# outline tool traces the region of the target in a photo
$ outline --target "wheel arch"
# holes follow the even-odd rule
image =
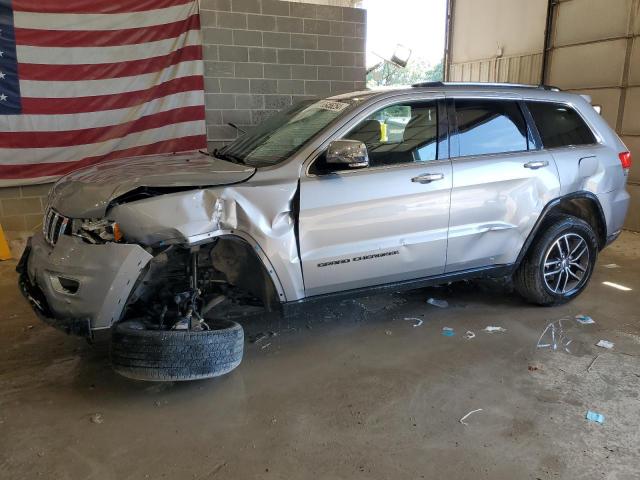
[[[606,219],[601,205],[596,195],[591,192],[585,191],[579,191],[555,199],[551,201],[546,205],[528,236],[517,258],[515,266],[517,268],[521,263],[537,237],[543,229],[545,225],[558,215],[570,215],[580,219],[588,223],[593,229],[598,240],[598,248],[601,250],[606,244]]]

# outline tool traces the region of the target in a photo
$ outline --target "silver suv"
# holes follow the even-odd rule
[[[619,235],[630,199],[624,187],[632,159],[626,147],[585,97],[553,88],[512,85],[427,83],[403,89],[359,92],[299,103],[279,113],[211,155],[195,154],[128,159],[79,170],[59,180],[51,191],[41,233],[33,236],[18,266],[21,288],[43,320],[71,333],[90,336],[97,330],[112,329],[112,360],[117,372],[137,379],[180,380],[220,375],[240,364],[244,331],[222,313],[231,305],[260,303],[266,310],[283,309],[314,299],[369,293],[383,289],[413,288],[475,277],[513,275],[517,291],[527,300],[542,305],[557,305],[575,297],[586,287],[599,251]]]

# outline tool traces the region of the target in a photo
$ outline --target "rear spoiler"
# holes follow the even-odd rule
[[[602,110],[602,109],[601,105],[593,105],[592,103],[592,99],[591,95],[585,94],[580,94],[581,97],[586,101],[591,104],[598,114],[601,114]]]

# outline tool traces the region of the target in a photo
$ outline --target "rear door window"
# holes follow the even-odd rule
[[[555,103],[539,102],[525,102],[536,124],[544,148],[554,148],[575,145],[584,145],[596,143],[595,136],[576,111],[565,105]]]
[[[459,156],[468,156],[523,151],[528,150],[528,131],[526,122],[517,101],[473,99],[455,99],[455,116],[457,123],[457,135],[459,146]]]

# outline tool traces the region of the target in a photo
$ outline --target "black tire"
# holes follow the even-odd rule
[[[514,276],[514,284],[517,292],[528,301],[543,306],[559,305],[568,302],[580,294],[588,283],[593,271],[598,252],[598,243],[596,235],[592,227],[584,221],[572,216],[564,215],[554,217],[546,223],[534,241]],[[564,251],[571,251],[574,247],[580,244],[578,239],[585,241],[587,259],[580,257],[579,261],[584,263],[579,266],[586,271],[579,270],[571,260],[581,252],[583,247],[580,247],[573,257],[565,254],[564,263],[557,242],[564,246]],[[566,271],[553,276],[556,267],[562,270],[568,268],[574,269],[571,273],[580,275],[580,280],[575,279]],[[563,291],[562,284],[565,277],[576,284],[572,289],[565,283],[566,290]],[[556,282],[558,286],[555,292]],[[547,263],[545,268],[545,258]]]
[[[126,321],[116,325],[113,330],[111,346],[111,363],[116,372],[128,378],[151,381],[182,381],[209,378],[226,374],[236,368],[242,360],[244,343],[244,333],[241,325],[231,321],[222,321],[212,327],[212,330],[195,331],[177,330],[156,330],[144,329],[142,322]]]

